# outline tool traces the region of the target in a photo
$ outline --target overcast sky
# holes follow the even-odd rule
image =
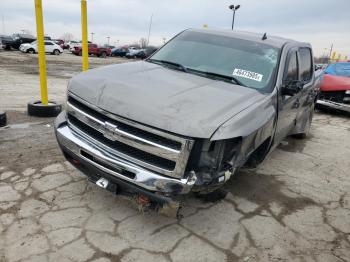
[[[107,42],[106,36],[111,36],[110,44],[125,44],[137,41],[142,37],[147,37],[149,23],[151,14],[153,14],[153,22],[150,40],[150,44],[159,45],[163,42],[163,38],[169,39],[181,30],[188,28],[201,28],[205,23],[210,28],[220,28],[227,29],[231,28],[232,14],[228,8],[228,4],[241,4],[241,8],[237,11],[235,29],[240,30],[258,32],[271,34],[309,42],[313,45],[316,55],[322,55],[334,42],[334,50],[350,57],[350,0],[240,0],[234,1],[220,0],[94,0],[88,0],[88,23],[89,39],[91,39],[90,33],[94,31],[94,42],[102,44]],[[71,32],[76,39],[81,39],[80,20],[80,0],[43,0],[43,6],[45,29],[45,34],[49,35],[54,38],[60,38],[64,32]],[[34,0],[0,0],[0,14],[4,21],[0,28],[2,33],[10,34],[25,29],[29,30],[35,34],[35,21]]]

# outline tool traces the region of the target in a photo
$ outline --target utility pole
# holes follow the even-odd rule
[[[153,19],[153,15],[152,13],[150,20],[149,28],[147,42],[147,47],[149,45],[149,41],[151,30]]]
[[[93,44],[93,37],[95,33],[93,32],[91,32],[91,41]]]
[[[108,47],[110,42],[110,37],[108,36],[107,35],[107,39]]]

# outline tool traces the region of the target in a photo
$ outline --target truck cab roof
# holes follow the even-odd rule
[[[229,37],[242,39],[267,44],[278,48],[282,48],[285,44],[290,43],[302,43],[291,39],[274,36],[270,35],[267,32],[267,39],[263,40],[264,33],[255,33],[243,31],[216,29],[188,29],[187,31],[199,32],[204,33],[215,35],[219,35]],[[305,43],[305,45],[310,45],[307,43]]]

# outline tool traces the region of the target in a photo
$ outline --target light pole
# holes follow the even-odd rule
[[[230,9],[233,11],[232,27],[232,31],[233,30],[234,26],[235,14],[237,9],[238,10],[240,7],[240,5],[235,5],[237,6],[233,5],[230,5],[229,8]]]
[[[93,32],[91,32],[91,41],[93,44],[93,37],[95,33]]]
[[[108,43],[107,41],[108,45],[109,46],[110,41],[110,37],[108,36],[107,35],[107,39]]]

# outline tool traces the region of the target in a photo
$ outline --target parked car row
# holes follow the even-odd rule
[[[112,49],[112,51],[111,55],[113,56],[117,56],[129,58],[137,58],[144,59],[148,57],[154,53],[158,48],[151,46],[148,47],[144,49],[129,48],[125,47],[124,47]]]
[[[116,56],[130,58],[135,58],[144,59],[154,53],[158,49],[152,46],[142,49],[132,46],[115,48],[109,45],[99,46],[89,41],[88,51],[89,55],[96,55],[94,56],[105,58],[109,56]],[[20,33],[9,36],[5,35],[0,35],[0,47],[6,50],[15,49],[19,50],[25,53],[33,53],[33,54],[38,52],[36,37],[32,35],[28,34],[18,34]],[[68,49],[72,54],[78,55],[82,55],[82,41],[71,41],[65,42],[61,39],[52,39],[48,36],[45,36],[45,49],[47,53],[51,53],[57,55],[62,54],[64,49]]]

